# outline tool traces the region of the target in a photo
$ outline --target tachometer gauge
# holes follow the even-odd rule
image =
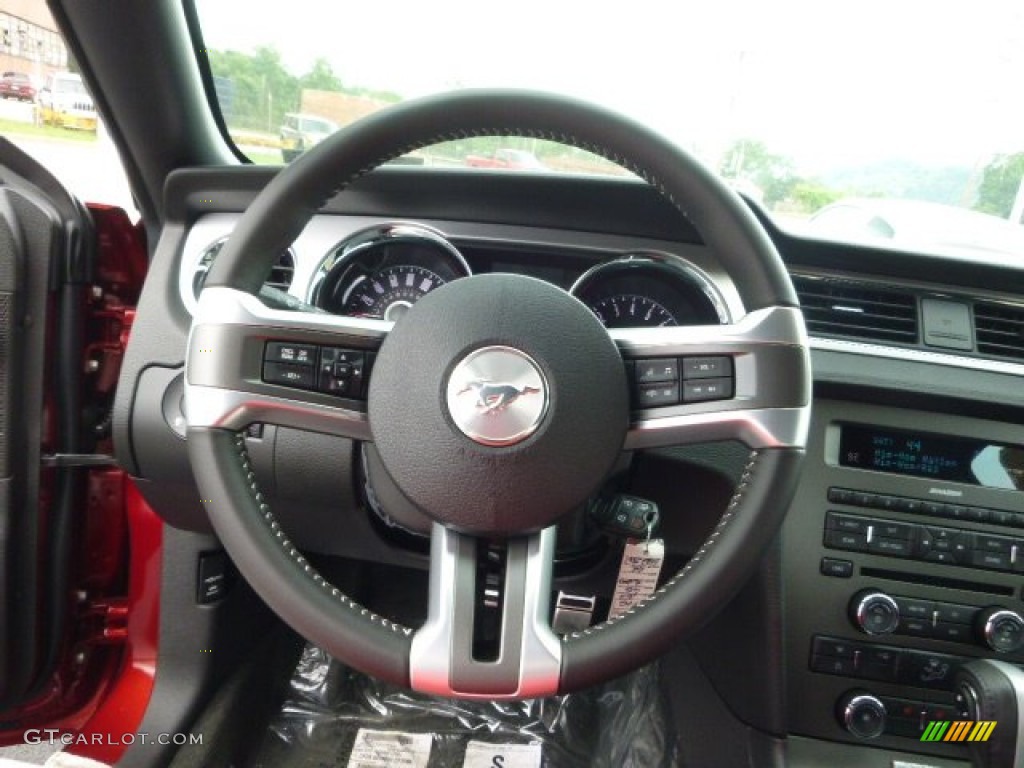
[[[357,232],[335,247],[324,258],[313,277],[309,300],[315,306],[337,314],[397,321],[424,295],[447,283],[470,274],[469,266],[459,251],[438,231],[420,224],[394,223],[374,226]]]
[[[582,275],[570,291],[585,304],[607,328],[625,328],[681,326],[728,323],[730,318],[724,301],[718,289],[707,275],[689,262],[673,254],[649,252],[633,252],[597,265]]]
[[[396,321],[419,299],[432,290],[448,282],[435,272],[423,267],[407,265],[398,265],[383,269],[373,275],[357,279],[350,287],[342,302],[342,313],[351,316],[364,316]]]
[[[598,300],[590,308],[606,328],[627,327],[676,326],[678,322],[671,312],[658,302],[646,296],[631,294],[617,294]]]

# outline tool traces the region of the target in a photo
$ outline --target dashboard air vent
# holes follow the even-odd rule
[[[991,303],[979,303],[974,303],[974,318],[977,349],[980,354],[1019,359],[1024,359],[1024,307]]]
[[[265,285],[287,292],[292,282],[295,266],[294,255],[290,249],[285,249],[279,256],[272,269],[269,277]],[[193,278],[193,293],[197,301],[205,282],[208,273],[216,257],[226,241],[226,238],[222,238],[208,247],[203,253],[198,262]]]
[[[839,336],[885,342],[914,343],[918,341],[918,309],[916,297],[910,293],[877,288],[873,285],[816,277],[793,275],[793,281],[799,297],[809,333],[813,335]]]

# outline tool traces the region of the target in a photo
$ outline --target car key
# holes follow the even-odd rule
[[[645,538],[648,542],[655,532],[660,520],[660,513],[658,507],[653,501],[628,494],[617,494],[599,499],[592,505],[590,512],[592,519],[609,534],[629,538]]]

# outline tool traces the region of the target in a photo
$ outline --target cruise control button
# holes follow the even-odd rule
[[[715,379],[705,379],[687,380],[683,382],[683,402],[698,402],[733,398],[733,379],[717,378]]]
[[[265,362],[263,368],[263,381],[267,383],[276,384],[299,388],[313,389],[314,383],[314,371],[313,367],[271,362]]]
[[[654,359],[636,360],[635,365],[635,380],[639,383],[669,382],[678,380],[679,374],[678,361],[674,358],[665,358],[663,359]]]
[[[312,366],[316,364],[318,348],[314,345],[298,344],[287,342],[277,342],[271,341],[266,344],[265,361],[270,362],[279,362],[300,365]]]
[[[733,376],[732,357],[722,356],[715,357],[688,357],[683,359],[683,379],[723,378]]]

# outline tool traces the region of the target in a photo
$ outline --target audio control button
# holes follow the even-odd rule
[[[901,616],[931,621],[935,610],[935,606],[934,602],[910,598],[895,597]]]
[[[850,615],[855,624],[866,634],[875,635],[889,634],[895,631],[900,622],[900,615],[898,606],[893,598],[882,592],[868,590],[856,594],[850,604]]]
[[[865,551],[867,545],[866,536],[863,534],[850,533],[834,530],[827,530],[825,534],[825,547],[854,551]]]
[[[867,548],[869,552],[895,557],[910,557],[912,553],[911,543],[909,540],[874,537],[867,541]]]
[[[1009,653],[1017,651],[1024,645],[1024,619],[1015,611],[996,607],[985,610],[981,613],[978,620],[981,637],[991,649],[1000,653]]]

